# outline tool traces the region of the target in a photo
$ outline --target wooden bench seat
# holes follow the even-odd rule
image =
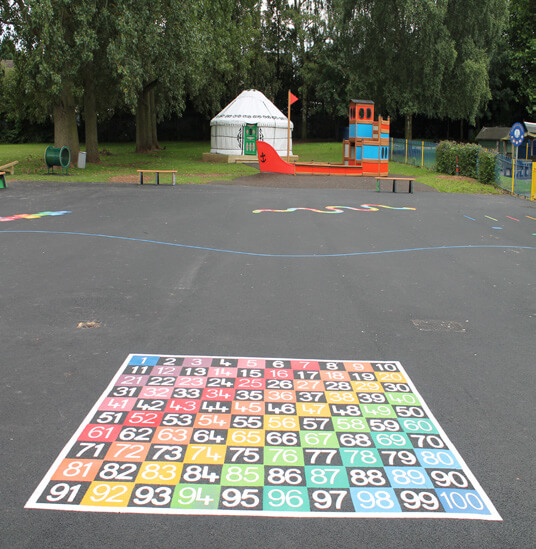
[[[394,176],[392,177],[376,177],[377,187],[377,192],[380,192],[381,189],[380,184],[381,181],[392,181],[392,192],[396,192],[396,181],[407,181],[409,186],[408,187],[408,193],[413,193],[413,183],[415,180],[415,178],[400,177]]]
[[[171,173],[172,175],[172,184],[175,185],[176,183],[176,178],[177,170],[154,170],[145,169],[141,170],[137,170],[137,171],[139,175],[139,184],[143,186],[143,174],[146,173],[152,173],[156,174],[156,181],[155,181],[158,186],[159,182],[159,174],[164,173]]]
[[[9,170],[11,175],[14,175],[14,167],[20,162],[18,161],[13,161],[13,162],[5,164],[0,166],[0,171],[4,171],[5,173],[8,169]]]

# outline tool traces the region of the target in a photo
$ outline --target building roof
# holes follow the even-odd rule
[[[374,101],[370,100],[354,99],[349,100],[353,103],[368,104],[370,104],[374,105]]]
[[[500,140],[506,137],[508,137],[510,129],[509,127],[483,127],[476,137],[476,141],[483,140]]]
[[[528,134],[532,134],[532,135],[536,134],[536,122],[532,122],[524,121],[524,125]]]
[[[224,125],[241,125],[257,123],[270,127],[287,127],[287,118],[264,94],[257,90],[245,90],[240,94],[216,116],[211,121],[211,126]]]

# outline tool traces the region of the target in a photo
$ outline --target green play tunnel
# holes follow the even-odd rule
[[[60,148],[49,146],[45,150],[44,158],[48,169],[52,168],[52,171],[54,166],[59,166],[66,171],[70,164],[71,157],[70,150],[64,146]]]

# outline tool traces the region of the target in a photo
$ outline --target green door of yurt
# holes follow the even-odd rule
[[[257,153],[256,147],[257,133],[257,124],[246,124],[244,130],[244,155],[256,155]]]

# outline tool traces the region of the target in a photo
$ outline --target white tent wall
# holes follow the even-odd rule
[[[257,138],[271,144],[280,155],[287,155],[287,148],[288,122],[286,116],[270,101],[260,92],[256,90],[245,90],[215,117],[211,121],[211,153],[226,155],[243,155],[245,124],[257,124]],[[292,154],[292,137],[290,143],[290,154]],[[291,135],[293,126],[291,122]]]

